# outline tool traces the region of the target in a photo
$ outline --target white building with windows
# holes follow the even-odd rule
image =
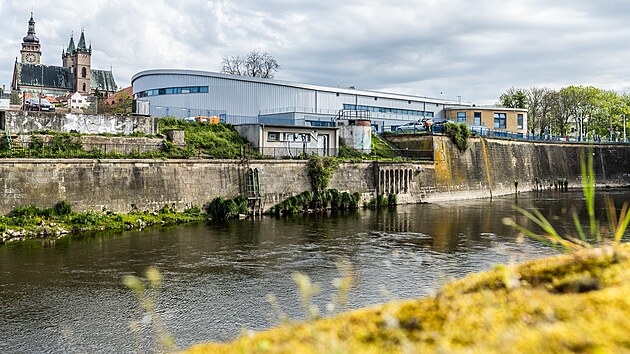
[[[242,124],[263,124],[309,126],[333,126],[336,118],[342,110],[356,110],[369,112],[369,118],[374,129],[380,131],[388,130],[412,121],[417,121],[425,117],[445,118],[445,107],[462,104],[456,101],[408,95],[313,85],[192,70],[161,69],[142,71],[132,77],[133,98],[137,101],[138,113],[156,116],[172,116],[180,118],[202,116],[219,116],[223,121],[237,125]]]
[[[234,127],[252,146],[252,147],[266,156],[270,156],[278,158],[283,157],[295,157],[301,155],[337,156],[339,147],[338,127],[321,127],[276,125],[254,124],[241,124]]]
[[[68,107],[72,112],[81,111],[86,107],[89,106],[90,102],[88,102],[87,97],[78,92],[75,92],[75,93],[71,95],[67,102]]]

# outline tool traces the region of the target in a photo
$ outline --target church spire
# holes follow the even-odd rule
[[[82,29],[80,39],[78,43],[77,48],[78,50],[87,51],[86,42],[84,34],[84,32]]]
[[[73,38],[73,34],[71,34],[71,35],[68,47],[66,53],[68,54],[72,54],[75,50],[75,46]]]
[[[28,24],[29,24],[28,29],[27,36],[23,37],[23,42],[26,43],[39,43],[39,39],[35,35],[35,22],[33,18],[33,14],[31,11],[31,16],[29,21]]]

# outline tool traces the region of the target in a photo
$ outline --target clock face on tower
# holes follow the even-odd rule
[[[35,54],[31,53],[27,54],[26,53],[25,60],[28,63],[34,63],[36,61],[36,57]]]

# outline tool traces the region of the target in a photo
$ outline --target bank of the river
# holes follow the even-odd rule
[[[459,353],[586,352],[626,352],[630,350],[629,333],[630,299],[627,295],[630,291],[630,245],[616,245],[533,261],[515,266],[498,266],[491,271],[475,274],[445,286],[436,295],[422,299],[396,302],[342,314],[336,317],[298,324],[288,324],[271,330],[243,336],[230,344],[204,344],[192,347],[186,353],[314,353],[333,352],[356,353],[440,352]]]
[[[72,211],[70,205],[65,202],[59,202],[53,208],[40,209],[34,206],[18,207],[5,216],[0,216],[0,244],[11,242],[22,241],[29,239],[42,239],[55,240],[73,235],[96,231],[139,230],[155,225],[166,226],[202,221],[207,219],[207,215],[202,213],[199,208],[194,207],[185,209],[182,213],[166,206],[155,212],[142,211],[136,210],[126,214],[122,214],[105,211],[86,211],[78,214]]]

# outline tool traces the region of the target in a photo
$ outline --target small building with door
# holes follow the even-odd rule
[[[449,107],[445,108],[445,114],[446,118],[454,122],[459,123],[463,122],[472,127],[484,127],[493,132],[495,136],[501,132],[513,134],[527,134],[527,110],[525,109],[498,107],[476,107],[462,106],[460,107]]]
[[[335,127],[323,127],[280,125],[254,124],[242,124],[234,127],[239,133],[243,137],[251,144],[254,149],[258,151],[263,155],[277,158],[292,157],[303,155],[337,156],[339,148],[339,128]]]

